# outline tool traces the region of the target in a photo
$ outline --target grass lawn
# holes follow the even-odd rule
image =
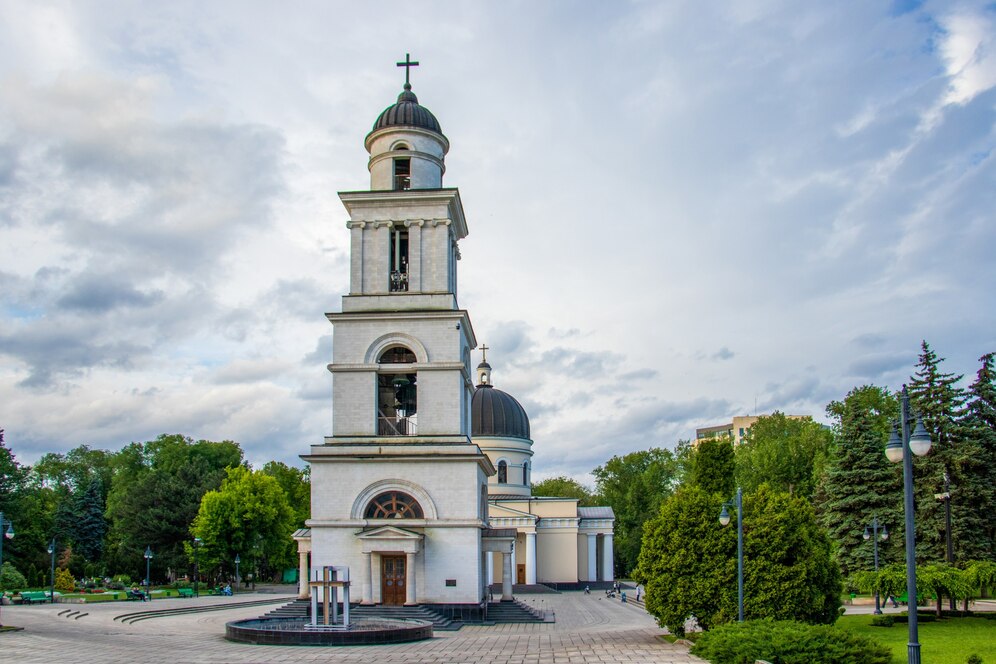
[[[978,654],[985,664],[996,664],[996,619],[972,618],[948,618],[938,621],[919,624],[918,634],[921,647],[921,658],[924,663],[935,664],[964,664],[971,654]],[[835,624],[856,633],[867,636],[891,648],[896,662],[906,662],[908,636],[908,624],[898,622],[891,627],[874,627],[870,625],[872,615],[855,615],[840,617]]]

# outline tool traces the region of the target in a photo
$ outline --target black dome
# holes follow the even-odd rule
[[[397,102],[384,110],[375,122],[372,131],[390,127],[412,127],[424,129],[442,134],[440,126],[437,120],[429,110],[419,104],[416,96],[411,90],[410,84],[406,84],[404,90],[398,97]]]
[[[489,436],[518,438],[530,440],[529,420],[524,409],[513,396],[487,385],[478,385],[472,399],[472,437]]]

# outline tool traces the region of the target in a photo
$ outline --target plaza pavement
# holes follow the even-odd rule
[[[64,604],[2,607],[2,624],[24,627],[23,631],[0,633],[0,657],[5,662],[71,662],[136,664],[144,662],[159,664],[285,662],[310,662],[410,664],[681,664],[705,661],[690,655],[685,647],[667,643],[658,638],[663,632],[640,606],[607,599],[601,594],[571,593],[521,596],[519,600],[556,614],[556,623],[464,627],[456,632],[437,632],[433,640],[388,646],[312,647],[257,646],[227,642],[224,638],[224,623],[234,619],[257,617],[272,607],[245,607],[156,618],[125,625],[113,618],[142,610],[226,604],[251,599],[266,599],[264,594],[246,594],[231,598],[164,599],[145,604],[117,602],[86,605]],[[71,616],[67,609],[88,613],[82,617]]]

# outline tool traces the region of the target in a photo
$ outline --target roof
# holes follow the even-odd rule
[[[487,528],[482,531],[482,537],[489,538],[512,538],[516,537],[517,532],[515,528],[509,529],[503,529]]]
[[[439,122],[429,110],[419,104],[416,96],[411,90],[411,85],[406,82],[404,91],[398,97],[396,103],[386,108],[379,116],[374,124],[372,132],[389,127],[410,127],[419,128],[442,134]]]
[[[612,508],[607,506],[603,506],[599,507],[578,507],[578,516],[583,519],[614,519],[615,517]]]
[[[524,409],[514,397],[489,385],[478,385],[472,399],[472,438],[494,436],[530,440],[530,429],[528,417]]]

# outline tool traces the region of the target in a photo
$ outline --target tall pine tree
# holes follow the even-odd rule
[[[968,399],[962,423],[969,449],[963,468],[965,491],[960,495],[969,517],[964,525],[968,539],[962,560],[987,560],[996,562],[996,520],[992,516],[996,511],[996,371],[994,367],[994,353],[989,353],[979,358],[982,365],[978,371],[976,379],[968,389]]]
[[[902,479],[896,468],[885,456],[884,449],[892,422],[897,416],[896,399],[884,388],[867,385],[852,389],[842,401],[829,404],[826,412],[834,421],[835,444],[830,453],[826,471],[816,496],[819,516],[835,544],[838,561],[845,576],[858,571],[871,571],[874,567],[873,542],[863,540],[864,529],[871,528],[874,518],[892,534],[887,541],[879,541],[879,565],[897,562],[902,558],[902,538],[895,536],[902,533]]]
[[[945,504],[934,496],[945,490],[945,473],[950,479],[952,526],[952,538],[955,561],[962,559],[970,551],[966,548],[972,538],[965,528],[971,519],[967,512],[963,467],[968,446],[964,442],[963,429],[959,421],[966,397],[964,391],[958,385],[963,376],[940,372],[940,363],[944,361],[923,341],[915,373],[908,386],[912,408],[921,416],[932,440],[930,454],[913,462],[916,522],[917,559],[924,562],[940,562],[946,559]]]
[[[107,532],[107,522],[104,516],[106,498],[103,489],[103,484],[99,475],[95,475],[87,485],[85,491],[78,494],[76,509],[78,517],[75,534],[75,551],[89,561],[94,562],[100,560],[103,550],[105,536]]]

